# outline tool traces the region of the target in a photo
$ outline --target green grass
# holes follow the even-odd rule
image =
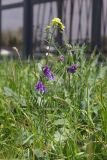
[[[43,75],[42,68],[46,63],[45,59],[38,62],[34,60],[30,62],[24,62],[21,64],[17,61],[2,61],[0,64],[0,159],[6,159],[10,160],[15,159],[36,160],[107,160],[107,67],[101,63],[98,62],[98,56],[92,55],[88,61],[85,57],[85,46],[81,47],[75,47],[75,55],[69,55],[67,50],[65,56],[65,60],[63,63],[58,61],[57,58],[53,56],[48,58],[48,64],[55,76],[55,81],[50,81]],[[35,90],[35,85],[40,78],[47,88],[47,92],[43,94]],[[66,68],[76,62],[79,66],[75,74],[71,74],[67,73]],[[64,51],[60,52],[63,54]]]

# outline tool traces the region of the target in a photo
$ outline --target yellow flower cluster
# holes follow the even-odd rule
[[[66,29],[65,28],[65,27],[59,18],[53,18],[52,22],[51,23],[52,26],[57,26],[62,30]]]
[[[53,18],[49,26],[48,24],[45,29],[47,33],[51,28],[52,27],[56,26],[59,27],[59,29],[63,31],[65,28],[64,24],[63,24],[59,18]]]

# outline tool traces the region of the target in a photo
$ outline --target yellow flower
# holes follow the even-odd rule
[[[48,25],[47,25],[45,29],[46,31],[50,31],[48,30],[52,27]]]
[[[65,27],[59,18],[54,18],[51,23],[52,26],[57,26],[62,30],[64,30]]]

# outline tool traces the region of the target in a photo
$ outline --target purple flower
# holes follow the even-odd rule
[[[62,55],[61,54],[58,58],[59,61],[64,62],[64,56]]]
[[[46,87],[44,85],[41,81],[38,81],[35,87],[36,90],[41,92],[44,93],[47,91]]]
[[[67,72],[74,73],[75,73],[78,67],[78,65],[76,64],[72,64],[71,66],[67,68]]]
[[[43,68],[43,72],[46,77],[50,80],[54,80],[55,78],[53,74],[47,65]]]

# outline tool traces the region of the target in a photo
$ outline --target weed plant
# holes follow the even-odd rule
[[[88,59],[87,57],[87,48],[85,45],[81,46],[72,46],[66,43],[63,48],[59,47],[55,42],[54,37],[54,33],[58,27],[61,32],[65,29],[62,23],[59,19],[54,19],[45,31],[48,33],[47,41],[49,45],[54,47],[58,56],[47,53],[45,58],[38,62],[35,59],[26,63],[18,61],[4,61],[0,63],[0,159],[6,159],[10,160],[14,159],[25,160],[107,160],[107,66],[98,62],[99,55],[96,56],[94,51]]]

